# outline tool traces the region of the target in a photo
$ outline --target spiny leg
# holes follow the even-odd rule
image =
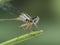
[[[36,24],[34,24],[36,28],[37,29],[38,29],[38,25]]]
[[[30,23],[27,23],[20,25],[19,28],[23,28],[26,33],[27,28],[28,30],[29,24]]]
[[[17,27],[22,28],[23,28],[26,33],[25,28],[27,26],[26,22],[25,24],[23,24]]]
[[[30,23],[29,28],[32,32],[32,25]]]
[[[24,29],[25,33],[26,31],[29,27],[28,23],[27,25]]]
[[[25,24],[23,24],[17,27],[19,27],[19,28],[27,26],[26,22]]]

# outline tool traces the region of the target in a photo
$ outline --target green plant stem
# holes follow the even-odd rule
[[[23,35],[12,39],[2,43],[0,45],[11,45],[15,44],[19,42],[21,42],[25,40],[35,36],[42,33],[44,31],[42,30],[38,31],[35,31],[28,34]]]

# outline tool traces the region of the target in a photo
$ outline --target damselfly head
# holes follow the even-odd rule
[[[34,24],[38,23],[38,22],[40,18],[37,16],[33,18],[32,19]]]

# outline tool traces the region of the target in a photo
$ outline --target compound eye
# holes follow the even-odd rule
[[[39,17],[38,17],[34,19],[34,23],[38,23],[39,19]]]
[[[35,23],[37,20],[34,20]]]

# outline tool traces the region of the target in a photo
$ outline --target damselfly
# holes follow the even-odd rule
[[[36,28],[38,28],[37,24],[40,18],[37,16],[32,18],[31,16],[25,13],[21,13],[21,15],[19,15],[19,17],[16,18],[12,18],[12,19],[0,19],[0,20],[19,20],[25,22],[24,24],[22,24],[19,26],[20,28],[24,28],[25,31],[29,28],[32,31],[32,25],[34,24]],[[25,27],[25,28],[24,27]]]

